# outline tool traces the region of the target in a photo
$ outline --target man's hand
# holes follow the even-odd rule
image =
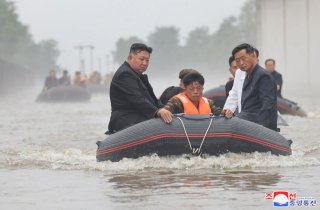
[[[229,119],[233,117],[233,112],[229,109],[225,109],[223,110],[225,114],[225,117]]]
[[[161,108],[157,113],[158,116],[162,118],[165,123],[171,123],[173,114],[169,111],[163,108]]]

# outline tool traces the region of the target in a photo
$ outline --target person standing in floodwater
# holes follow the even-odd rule
[[[248,120],[262,125],[268,128],[273,130],[277,130],[277,103],[276,84],[272,76],[263,69],[258,63],[258,59],[254,49],[255,48],[245,42],[244,44],[239,45],[233,49],[232,53],[238,66],[240,70],[246,72],[246,76],[243,85],[242,89],[241,104],[241,111],[238,116],[240,118]],[[226,114],[226,118],[231,118],[233,115]]]
[[[277,96],[281,98],[282,98],[282,93],[281,95],[283,81],[282,76],[280,73],[275,70],[275,67],[276,61],[273,59],[270,58],[265,61],[265,67],[268,72],[273,76],[276,82],[277,88]]]

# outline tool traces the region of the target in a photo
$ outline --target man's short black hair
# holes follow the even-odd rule
[[[192,69],[182,69],[179,73],[179,79],[182,80],[186,75],[190,73],[197,72],[196,70]]]
[[[274,59],[270,58],[268,59],[266,59],[265,64],[266,66],[267,62],[272,61],[275,66],[276,61]]]
[[[188,74],[183,78],[183,80],[182,81],[185,87],[186,87],[194,82],[198,82],[202,85],[204,85],[205,79],[204,81],[204,77],[199,73],[197,72],[193,72]]]
[[[130,48],[130,52],[128,53],[132,54],[136,54],[142,51],[145,51],[149,53],[150,55],[152,52],[152,48],[142,43],[136,43],[132,44]]]
[[[258,59],[259,55],[259,50],[256,48],[254,48],[254,51]]]
[[[235,62],[235,59],[233,55],[229,57],[229,65],[231,68],[231,64],[234,60]]]
[[[234,57],[236,53],[244,49],[245,49],[247,54],[250,54],[255,53],[255,50],[253,46],[249,44],[245,43],[241,44],[236,47],[232,50],[232,54]],[[258,55],[257,56],[258,58]]]

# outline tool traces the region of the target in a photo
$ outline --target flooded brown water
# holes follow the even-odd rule
[[[320,97],[312,97],[291,95],[291,99],[296,100],[308,114],[307,118],[291,116],[284,116],[290,126],[281,128],[281,133],[286,137],[293,140],[293,155],[286,157],[262,153],[246,154],[227,154],[216,157],[201,158],[196,156],[189,159],[182,157],[161,158],[157,156],[143,157],[135,160],[125,159],[117,163],[107,162],[96,162],[95,156],[96,146],[95,141],[104,139],[110,112],[110,103],[107,95],[93,95],[91,101],[87,103],[35,103],[36,91],[26,91],[18,95],[1,98],[0,103],[0,209],[131,209],[207,209],[273,209],[273,202],[265,200],[265,193],[280,190],[296,192],[298,196],[307,196],[316,198],[319,203],[320,191],[320,181],[318,177],[320,173],[320,138]]]

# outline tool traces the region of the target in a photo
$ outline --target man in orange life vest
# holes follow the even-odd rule
[[[204,78],[200,73],[196,72],[187,74],[183,79],[184,88],[183,92],[171,98],[164,107],[160,109],[156,112],[156,116],[160,117],[167,123],[171,123],[173,114],[179,113],[192,114],[210,114],[219,115],[221,112],[221,108],[215,106],[213,101],[202,96],[203,92]],[[170,113],[166,111],[169,109]]]

